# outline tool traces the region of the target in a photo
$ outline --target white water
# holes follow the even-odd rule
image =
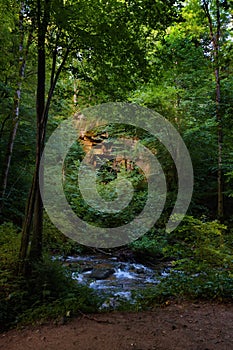
[[[131,298],[131,291],[135,290],[139,291],[149,286],[154,286],[158,284],[160,279],[167,276],[168,272],[164,271],[156,271],[141,264],[126,262],[121,262],[114,258],[110,258],[94,256],[80,256],[78,257],[68,257],[66,260],[69,264],[75,270],[72,274],[72,278],[76,280],[80,283],[86,285],[100,293],[107,293],[118,298],[124,298],[128,300]],[[114,269],[114,271],[107,279],[96,279],[91,277],[93,269],[97,270],[100,269]]]

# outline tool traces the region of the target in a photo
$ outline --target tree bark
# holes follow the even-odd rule
[[[26,209],[24,225],[23,226],[21,244],[19,258],[20,262],[19,269],[19,273],[27,273],[28,261],[34,261],[40,259],[42,254],[42,233],[43,209],[39,186],[39,172],[40,160],[43,149],[43,137],[42,139],[44,125],[43,121],[44,117],[45,103],[45,83],[46,73],[45,66],[46,62],[45,49],[45,42],[47,29],[49,21],[50,9],[49,11],[50,0],[46,0],[43,9],[41,0],[37,0],[37,23],[38,27],[37,60],[37,84],[36,107],[37,128],[36,145],[36,159],[35,170],[31,188]],[[32,240],[31,241],[31,247],[29,257],[28,255],[28,251],[30,236],[30,231],[33,219],[34,220]]]
[[[45,5],[44,16],[43,20],[41,24],[41,16],[39,13],[38,18],[39,25],[38,28],[38,50],[37,73],[37,95],[36,99],[37,129],[36,152],[35,184],[34,190],[35,192],[34,198],[35,202],[34,207],[33,228],[33,232],[30,251],[30,260],[37,260],[41,258],[42,252],[42,232],[43,212],[43,208],[39,185],[39,170],[41,155],[42,157],[44,139],[43,141],[43,133],[44,125],[43,121],[45,106],[45,91],[46,69],[45,44],[46,33],[49,20],[49,14],[47,9]],[[39,12],[40,7],[38,7]]]

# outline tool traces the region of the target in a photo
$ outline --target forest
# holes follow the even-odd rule
[[[40,320],[56,320],[60,317],[69,318],[107,310],[133,311],[150,310],[156,305],[165,305],[175,300],[232,302],[233,298],[233,44],[233,0],[227,0],[105,0],[0,0],[0,45],[0,286],[0,329],[5,330]],[[49,139],[62,124],[70,120],[78,120],[84,111],[109,104],[116,106],[136,106],[153,114],[157,113],[168,121],[184,141],[192,163],[193,173],[193,189],[191,201],[178,226],[170,232],[165,228],[175,205],[180,187],[179,172],[169,151],[147,129],[124,122],[99,126],[87,131],[72,144],[63,163],[63,189],[67,200],[75,215],[98,228],[115,228],[129,223],[144,209],[149,191],[146,174],[132,161],[110,159],[99,167],[96,178],[98,194],[110,204],[116,197],[116,179],[120,176],[132,182],[133,194],[131,204],[116,213],[105,213],[86,203],[78,186],[78,172],[86,153],[94,147],[98,151],[105,142],[124,137],[128,140],[140,141],[154,156],[160,164],[166,184],[166,196],[162,213],[156,222],[144,233],[118,246],[103,246],[100,241],[87,245],[65,234],[57,227],[44,207],[40,186],[40,166],[43,152]],[[119,289],[117,297],[108,292],[107,285],[102,294],[96,286],[98,281],[108,281],[123,275],[147,280],[126,290],[128,298]],[[65,218],[57,205],[56,209],[61,222]],[[89,283],[85,283],[87,271]],[[121,271],[123,265],[127,270]]]

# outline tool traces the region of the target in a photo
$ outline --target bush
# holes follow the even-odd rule
[[[32,298],[29,309],[24,312],[20,319],[27,322],[43,318],[53,318],[55,317],[76,314],[80,311],[85,312],[92,312],[97,310],[99,305],[100,301],[95,294],[94,291],[84,286],[79,286],[77,282],[72,279],[71,274],[59,261],[52,261],[49,257],[45,257],[43,261],[38,263],[33,266],[33,271],[32,276],[28,282],[27,280],[27,287]]]
[[[144,306],[150,306],[154,303],[166,302],[170,298],[203,299],[211,300],[215,299],[222,300],[233,300],[233,276],[232,271],[233,267],[232,244],[232,232],[227,230],[227,227],[216,221],[209,222],[204,220],[197,219],[190,216],[186,216],[178,228],[173,232],[167,235],[167,245],[163,245],[163,252],[166,257],[173,260],[168,277],[161,277],[160,282],[156,287],[148,289],[142,292],[138,299],[139,303]]]
[[[228,271],[223,271],[213,270],[208,273],[192,274],[188,274],[175,271],[172,271],[170,275],[162,279],[158,285],[152,288],[149,288],[141,292],[137,299],[137,303],[141,305],[143,308],[150,307],[156,304],[166,303],[169,299],[208,300],[226,301],[233,300],[233,275]]]
[[[78,314],[79,311],[86,312],[93,312],[97,310],[101,302],[99,298],[95,295],[94,291],[84,286],[79,286],[77,282],[72,279],[69,271],[58,261],[52,261],[49,257],[45,257],[43,261],[38,263],[33,266],[31,277],[26,279],[14,277],[11,273],[5,274],[3,279],[3,273],[1,276],[2,282],[5,281],[5,288],[0,294],[0,328],[5,329],[20,323],[31,323],[37,320],[54,318]]]
[[[153,228],[146,234],[141,237],[135,241],[131,243],[131,247],[133,251],[137,254],[143,254],[145,257],[150,256],[156,258],[160,258],[164,256],[163,251],[166,246],[167,242],[166,233],[162,230],[157,230],[157,231]]]
[[[210,268],[215,268],[220,267],[225,268],[229,268],[233,266],[233,259],[231,250],[226,239],[228,236],[226,233],[227,227],[221,224],[217,221],[201,221],[200,219],[196,219],[190,216],[187,216],[178,228],[168,236],[168,244],[163,251],[166,256],[174,257],[174,265],[178,268],[187,272],[197,272],[207,270]]]

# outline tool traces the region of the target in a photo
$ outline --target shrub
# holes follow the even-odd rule
[[[209,222],[194,218],[190,216],[186,216],[180,226],[168,236],[168,244],[163,251],[166,256],[174,257],[174,265],[178,268],[183,270],[192,272],[196,270],[196,272],[207,270],[211,268],[221,267],[228,268],[232,266],[233,260],[231,250],[227,243],[225,234],[227,227],[217,221],[213,221]]]
[[[155,304],[165,303],[171,299],[208,300],[228,301],[233,299],[233,275],[228,271],[223,271],[213,270],[208,273],[192,274],[187,274],[182,272],[172,271],[170,275],[162,279],[158,285],[154,287],[146,289],[139,294],[136,302],[144,308],[153,306]]]
[[[43,261],[39,262],[33,266],[31,277],[26,279],[13,276],[10,272],[1,275],[1,281],[5,287],[0,294],[0,328],[5,329],[19,323],[31,323],[43,319],[50,319],[63,316],[76,314],[80,311],[85,312],[92,312],[97,310],[101,302],[99,298],[95,295],[94,291],[87,287],[78,285],[77,281],[73,280],[69,271],[58,261],[52,261],[50,257],[45,257]]]
[[[58,254],[65,256],[74,254],[81,253],[84,248],[81,245],[67,237],[56,228],[50,220],[47,214],[45,213],[44,212],[43,231],[43,249],[45,253],[49,253]]]

